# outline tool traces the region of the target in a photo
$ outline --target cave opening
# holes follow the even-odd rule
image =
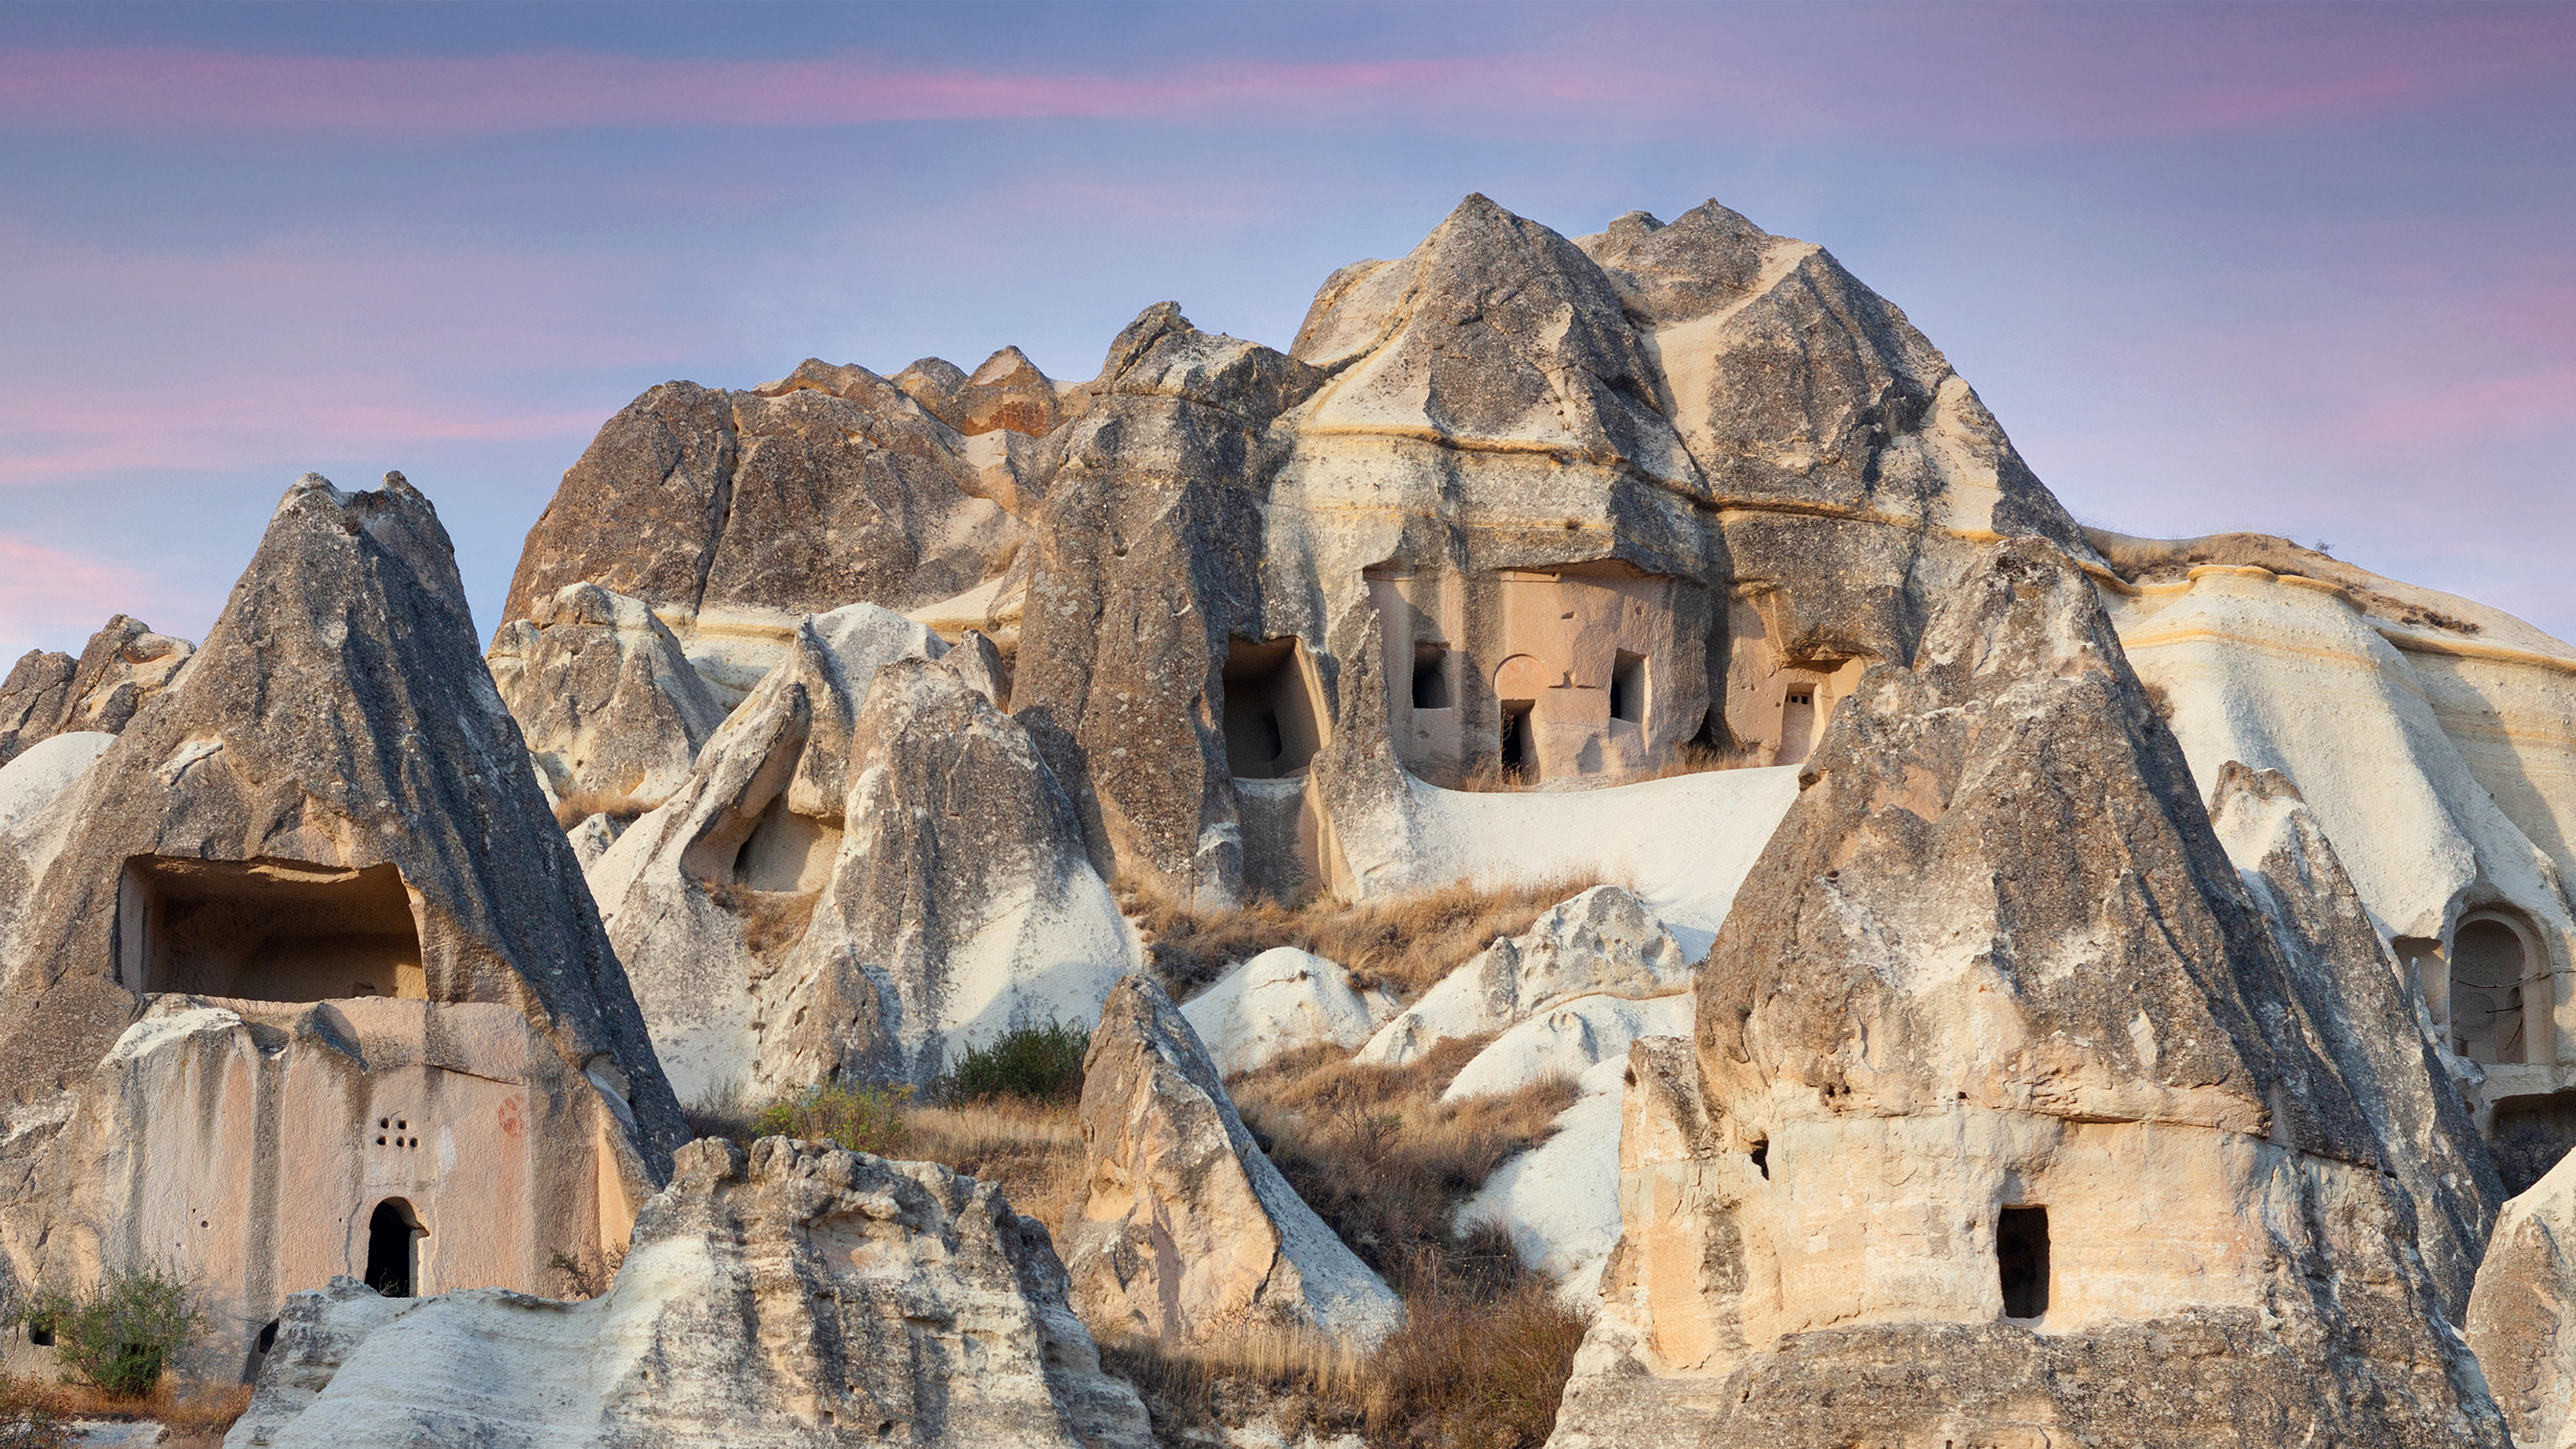
[[[1996,1245],[2005,1317],[2015,1319],[2036,1319],[2044,1316],[2049,1303],[2050,1255],[2047,1214],[2045,1206],[2003,1207],[1998,1218]]]
[[[1533,780],[1537,774],[1537,753],[1532,723],[1535,700],[1520,699],[1500,701],[1500,767],[1505,774]]]
[[[1641,725],[1645,720],[1647,676],[1645,656],[1625,651],[1615,651],[1609,693],[1610,716],[1614,720]]]
[[[1297,639],[1290,637],[1264,642],[1238,638],[1231,641],[1221,677],[1224,700],[1223,714],[1229,773],[1237,778],[1280,779],[1303,771],[1323,746],[1322,711]]]
[[[408,1298],[416,1295],[417,1241],[426,1234],[410,1204],[401,1198],[388,1198],[376,1205],[369,1222],[365,1284],[387,1298]]]
[[[427,999],[424,955],[408,892],[392,863],[350,869],[276,860],[228,861],[145,855],[128,860],[120,880],[115,952],[118,980],[130,990],[284,1002],[306,1002],[369,996]]]

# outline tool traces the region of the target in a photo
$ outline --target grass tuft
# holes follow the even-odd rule
[[[933,1095],[942,1102],[976,1102],[1008,1097],[1037,1102],[1079,1102],[1083,1084],[1083,1066],[1090,1040],[1090,1027],[1080,1022],[1062,1024],[1051,1021],[1045,1025],[1014,1028],[984,1044],[970,1047],[940,1079]]]
[[[1155,979],[1177,1000],[1186,999],[1242,960],[1276,946],[1295,946],[1342,964],[1361,988],[1375,986],[1409,1000],[1500,937],[1521,934],[1544,911],[1606,880],[1597,874],[1583,873],[1498,886],[1464,882],[1420,892],[1350,903],[1324,898],[1294,910],[1261,899],[1236,909],[1201,909],[1136,878],[1122,876],[1116,886],[1122,908],[1144,934]]]
[[[750,1137],[785,1136],[808,1141],[827,1142],[849,1151],[896,1158],[906,1157],[911,1135],[906,1112],[910,1090],[822,1083],[801,1090],[767,1107],[750,1124]]]

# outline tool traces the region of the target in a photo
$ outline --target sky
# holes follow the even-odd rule
[[[1667,219],[1712,196],[1776,233],[1818,242],[1906,312],[1982,395],[2040,476],[2082,521],[2139,535],[2277,532],[2394,577],[2471,596],[2573,639],[2576,630],[2576,92],[2576,5],[938,5],[0,5],[0,666],[28,648],[73,649],[115,611],[196,639],[211,625],[285,487],[308,469],[356,489],[397,468],[436,502],[487,634],[527,529],[601,422],[662,380],[747,388],[814,356],[890,372],[930,354],[971,366],[1014,343],[1057,378],[1090,378],[1115,332],[1148,304],[1176,299],[1199,326],[1286,347],[1320,281],[1353,259],[1402,255],[1471,191],[1574,236],[1640,207]]]

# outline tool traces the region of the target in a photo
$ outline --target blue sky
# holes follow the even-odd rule
[[[600,421],[656,381],[751,386],[811,355],[889,371],[934,352],[968,366],[1013,343],[1058,377],[1089,377],[1115,330],[1150,302],[1176,298],[1199,325],[1285,346],[1323,276],[1351,259],[1401,254],[1471,190],[1574,235],[1638,206],[1668,217],[1712,195],[1774,231],[1819,242],[1907,311],[1985,397],[2043,478],[2083,520],[2142,534],[2278,531],[2394,576],[2471,595],[2576,637],[2576,585],[2561,560],[2576,512],[2576,6],[1862,5],[1760,6],[8,6],[0,10],[0,653],[73,646],[115,610],[202,636],[288,482],[309,468],[356,487],[398,467],[440,505],[487,633],[525,530]]]

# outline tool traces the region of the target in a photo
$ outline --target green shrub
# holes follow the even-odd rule
[[[779,1101],[761,1112],[752,1124],[755,1136],[783,1136],[830,1143],[850,1151],[898,1157],[911,1136],[905,1113],[911,1090],[818,1083]]]
[[[940,1080],[937,1095],[943,1101],[966,1102],[1009,1096],[1044,1102],[1078,1101],[1083,1087],[1083,1065],[1090,1041],[1090,1028],[1081,1022],[1062,1024],[1051,1021],[1045,1025],[1014,1028],[984,1045],[969,1048]]]
[[[202,1330],[205,1324],[190,1281],[178,1269],[149,1264],[107,1270],[94,1293],[83,1297],[52,1290],[38,1292],[12,1317],[53,1338],[58,1357],[68,1369],[103,1392],[120,1397],[142,1397],[154,1389],[169,1359],[181,1352]]]

